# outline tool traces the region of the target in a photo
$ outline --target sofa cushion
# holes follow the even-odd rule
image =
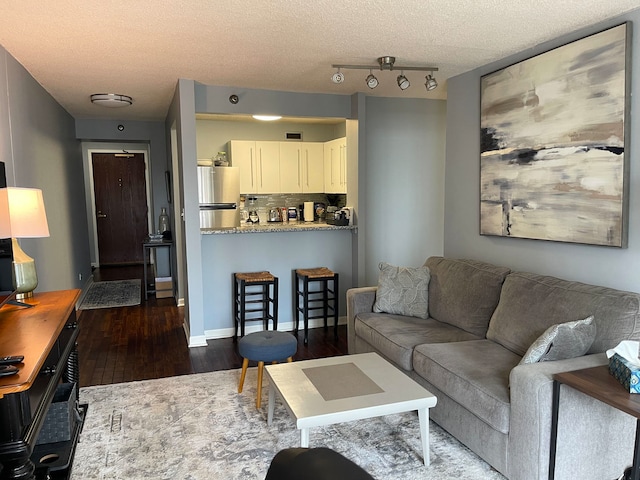
[[[493,428],[505,434],[509,433],[510,413],[509,373],[518,363],[522,357],[495,343],[485,339],[452,343],[426,344],[417,346],[414,351],[413,365],[415,372],[426,379],[435,387]]]
[[[622,340],[640,340],[640,294],[633,293],[530,273],[517,272],[509,274],[504,283],[499,303],[490,321],[487,338],[493,340],[520,355],[524,355],[531,344],[547,329],[553,325],[584,318],[593,315],[596,327],[596,338],[587,353],[598,353],[614,347]]]
[[[535,363],[541,361],[550,361],[574,358],[584,355],[588,350],[593,342],[596,333],[595,326],[592,315],[585,319],[553,325],[546,330],[529,348],[520,362],[522,364]]]
[[[429,315],[438,320],[458,327],[480,337],[484,337],[491,317],[498,303],[503,282],[510,269],[472,260],[459,260],[440,257],[430,257],[424,264],[429,268],[431,275],[429,286]]]
[[[430,278],[429,269],[425,266],[415,268],[409,267],[399,267],[383,262],[379,265],[380,270],[375,302],[373,308],[373,312],[394,314],[417,317],[424,319],[428,318],[428,287]]]
[[[360,337],[379,352],[400,367],[409,371],[413,369],[412,360],[413,349],[416,345],[427,342],[433,343],[444,342],[451,342],[474,339],[478,337],[456,327],[431,319],[419,319],[414,317],[377,313],[361,313],[356,316],[354,324],[356,336]]]

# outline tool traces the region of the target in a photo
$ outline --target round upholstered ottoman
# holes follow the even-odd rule
[[[244,336],[239,340],[238,345],[239,353],[243,358],[242,370],[238,388],[238,393],[242,392],[245,377],[248,366],[250,360],[258,362],[258,381],[257,390],[256,407],[260,409],[261,401],[262,382],[264,363],[267,362],[275,363],[285,359],[290,363],[297,350],[297,340],[292,334],[285,332],[267,330],[248,334]]]

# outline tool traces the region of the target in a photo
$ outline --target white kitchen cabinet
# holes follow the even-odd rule
[[[231,140],[230,145],[231,165],[240,167],[240,193],[280,193],[280,161],[279,142],[273,141],[257,141]]]
[[[346,138],[338,138],[324,144],[324,189],[325,193],[347,193],[347,151]]]
[[[280,142],[280,187],[282,193],[322,193],[324,190],[324,143],[316,142]]]

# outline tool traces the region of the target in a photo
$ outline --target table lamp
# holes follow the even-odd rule
[[[20,247],[17,238],[32,238],[49,237],[49,232],[41,189],[9,187],[0,189],[0,238],[11,238],[13,255],[13,280],[16,293],[16,298],[21,299],[31,297],[38,283],[34,259],[28,256]]]

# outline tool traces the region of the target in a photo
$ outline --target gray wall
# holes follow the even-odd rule
[[[81,287],[90,274],[89,244],[86,221],[82,158],[80,144],[75,137],[74,119],[62,108],[4,48],[0,47],[0,152],[7,167],[7,181],[10,186],[42,188],[50,232],[50,238],[20,240],[23,250],[35,259],[39,280],[37,291],[47,291]]]
[[[367,188],[359,218],[366,217],[365,244],[365,284],[376,285],[378,277],[378,264],[383,261],[396,265],[421,266],[430,255],[443,255],[445,126],[446,102],[441,100],[408,99],[368,97],[366,101],[366,171],[364,179]]]
[[[190,346],[206,346],[205,329],[204,293],[199,216],[196,149],[195,84],[192,80],[179,79],[165,123],[166,138],[171,138],[170,130],[175,129],[177,145],[172,146],[176,153],[176,158],[172,160],[178,163],[179,178],[174,178],[173,182],[179,182],[180,197],[173,200],[180,203],[183,213],[182,234],[181,238],[176,238],[176,245],[182,245],[176,253],[184,260],[182,277],[186,279],[182,289],[185,301],[185,324]],[[171,151],[171,145],[166,150]]]
[[[629,236],[628,248],[622,249],[540,241],[483,236],[479,236],[479,149],[480,119],[480,77],[486,74],[547,50],[626,21],[640,22],[640,11],[636,11],[614,20],[593,26],[448,80],[446,161],[444,251],[446,256],[482,260],[508,266],[514,269],[535,272],[628,290],[640,292],[640,221],[638,207],[640,203],[640,160],[638,156],[640,145],[634,138],[626,153],[630,161]],[[640,37],[634,31],[631,91],[640,91]],[[638,97],[631,97],[631,122],[640,122],[640,107]],[[638,125],[631,125],[632,131],[638,131]]]

